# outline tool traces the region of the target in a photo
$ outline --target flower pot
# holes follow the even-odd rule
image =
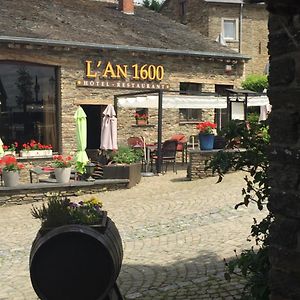
[[[19,171],[7,171],[3,170],[2,173],[4,184],[4,186],[9,187],[13,187],[18,185],[19,183]]]
[[[140,125],[147,125],[147,120],[141,119],[140,120],[136,120],[137,123],[135,124]]]
[[[70,180],[71,172],[71,168],[55,168],[54,170],[56,181],[59,183],[68,183]]]
[[[16,151],[14,151],[6,150],[6,152],[5,150],[3,155],[11,155],[16,156]]]
[[[20,156],[23,157],[31,157],[44,156],[42,157],[47,156],[52,157],[52,150],[21,150],[20,152]]]
[[[212,134],[199,134],[199,139],[200,149],[203,150],[211,150],[213,149],[214,141],[214,135]]]

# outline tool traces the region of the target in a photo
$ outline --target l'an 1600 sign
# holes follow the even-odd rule
[[[135,89],[169,89],[169,85],[160,83],[164,77],[164,67],[161,65],[145,64],[141,65],[135,64],[130,66],[125,64],[118,64],[114,65],[110,62],[104,63],[101,60],[94,63],[88,59],[85,63],[85,76],[83,80],[77,80],[77,86],[82,87],[116,88]]]

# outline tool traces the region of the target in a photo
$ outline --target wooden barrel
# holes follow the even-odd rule
[[[30,274],[33,287],[40,299],[45,300],[103,300],[113,287],[120,271],[123,257],[123,253],[122,242],[118,231],[114,223],[107,217],[107,226],[100,231],[85,225],[68,225],[55,228],[45,234],[38,233],[36,238],[33,243],[30,254]]]

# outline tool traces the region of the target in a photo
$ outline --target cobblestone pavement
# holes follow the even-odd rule
[[[140,184],[130,189],[105,192],[99,194],[109,215],[116,223],[124,242],[124,261],[118,281],[121,290],[126,299],[146,300],[151,299],[199,300],[212,299],[238,299],[243,283],[236,278],[229,284],[223,278],[224,263],[222,259],[232,257],[234,248],[238,250],[252,245],[246,241],[253,217],[261,218],[264,214],[254,207],[234,209],[234,205],[241,200],[241,189],[244,184],[243,173],[233,173],[226,176],[223,182],[215,184],[217,178],[210,178],[194,181],[185,181],[186,171],[169,172],[162,176],[144,177]],[[37,299],[31,286],[28,269],[28,260],[31,244],[39,227],[39,222],[31,218],[30,211],[31,205],[0,207],[0,300],[30,300]]]

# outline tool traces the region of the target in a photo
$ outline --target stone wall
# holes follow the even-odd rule
[[[204,35],[209,37],[214,41],[222,31],[222,18],[239,19],[240,13],[240,5],[234,4],[206,3],[202,0],[186,0],[186,7],[187,10],[186,17],[182,20],[179,15],[179,1],[168,1],[166,5],[162,8],[162,13],[167,15],[171,18],[183,23],[186,24]],[[268,52],[267,48],[268,36],[268,26],[267,28],[268,13],[265,9],[264,5],[250,4],[244,4],[243,9],[242,38],[241,53],[249,56],[252,58],[245,66],[245,74],[262,74],[268,61]],[[227,41],[227,45],[231,48],[237,51],[239,50],[239,42]]]
[[[28,62],[58,66],[60,75],[60,88],[59,92],[61,101],[59,112],[61,131],[56,133],[59,137],[60,151],[64,154],[74,154],[76,147],[76,143],[74,114],[79,104],[102,105],[113,104],[113,95],[134,92],[131,90],[125,90],[76,87],[76,81],[83,78],[85,71],[85,60],[98,60],[109,61],[115,63],[132,65],[136,63],[143,64],[148,64],[163,65],[165,69],[165,77],[162,83],[169,83],[172,90],[179,90],[179,82],[190,82],[203,83],[204,90],[214,90],[214,84],[221,84],[239,86],[243,75],[243,63],[235,61],[233,61],[234,69],[230,75],[224,72],[227,61],[222,59],[191,57],[170,56],[155,54],[146,54],[142,53],[100,50],[96,51],[87,49],[83,50],[76,50],[65,47],[59,47],[49,48],[45,46],[36,46],[12,44],[4,45],[0,45],[0,60],[6,60]],[[150,123],[154,127],[138,127],[132,126],[134,123],[133,111],[120,110],[118,117],[118,137],[120,142],[124,142],[130,136],[142,135],[152,141],[156,141],[157,132],[157,110],[150,111]],[[179,123],[179,112],[175,110],[164,110],[163,132],[164,138],[169,138],[172,134],[182,132],[189,135],[196,133],[195,124],[183,124]],[[210,118],[203,113],[205,120]],[[209,110],[208,115],[213,114]]]
[[[42,189],[40,185],[33,185],[30,189],[27,185],[26,189],[20,186],[13,188],[1,188],[0,201],[0,207],[5,205],[6,206],[11,205],[22,204],[35,203],[33,202],[43,201],[47,200],[47,196],[51,193],[59,193],[62,195],[67,197],[78,196],[86,194],[90,194],[103,192],[109,190],[116,190],[122,188],[127,188],[129,182],[123,183],[118,183],[97,184],[91,183],[90,185],[82,186],[57,186],[53,187],[50,183],[48,188],[44,186]]]
[[[206,167],[209,162],[215,153],[219,151],[220,150],[202,151],[198,149],[191,150],[188,150],[189,160],[189,162],[187,170],[187,178],[190,180],[202,179],[206,177],[213,176],[215,176],[212,172],[211,170],[205,170]]]
[[[300,51],[298,46],[300,42],[299,25],[300,5],[298,1],[281,1],[269,0],[268,4],[273,13],[270,17],[269,23],[270,37],[269,45],[270,59],[270,73],[269,80],[270,88],[268,92],[272,106],[272,112],[270,118],[271,141],[269,181],[271,188],[271,194],[268,207],[275,216],[275,221],[270,231],[270,249],[269,256],[271,264],[270,278],[271,300],[285,300],[300,299],[300,289],[299,285],[300,273],[300,195],[299,190],[300,174],[299,169],[300,137],[299,133],[300,119]]]

